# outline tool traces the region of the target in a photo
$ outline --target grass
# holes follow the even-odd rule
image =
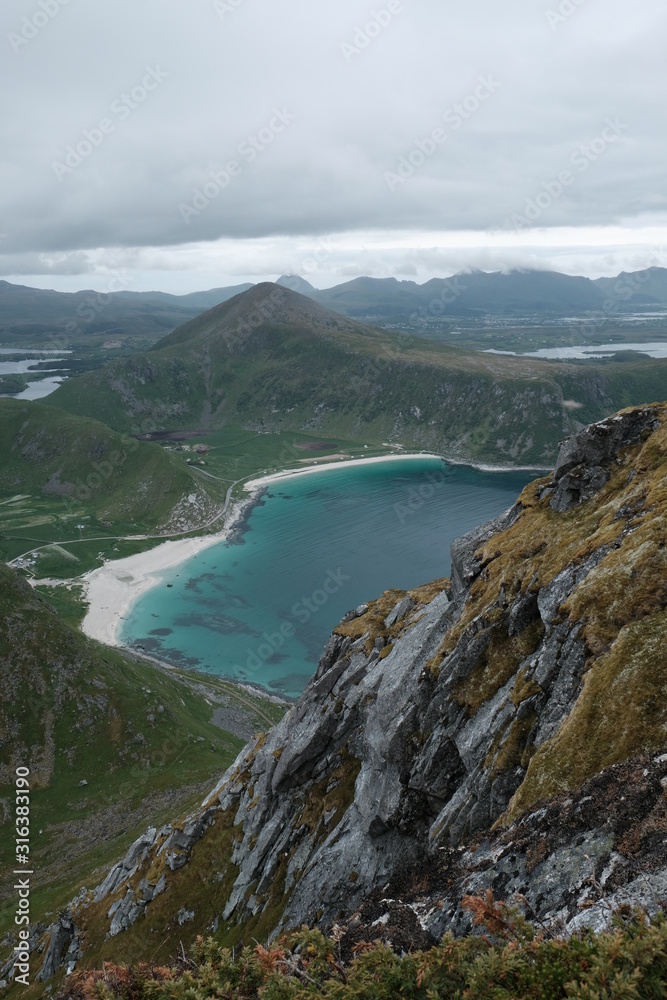
[[[557,612],[559,621],[578,628],[587,656],[583,690],[559,731],[532,755],[528,722],[508,735],[504,757],[501,744],[493,747],[486,764],[506,770],[509,761],[527,766],[527,772],[502,821],[509,822],[543,798],[576,787],[602,769],[641,752],[662,749],[667,739],[667,716],[664,711],[667,677],[664,649],[667,641],[667,558],[664,541],[667,531],[667,404],[655,407],[661,426],[646,440],[628,448],[612,469],[611,478],[594,499],[565,513],[554,512],[540,493],[549,480],[540,480],[526,487],[519,501],[525,510],[511,528],[493,538],[477,553],[484,569],[472,585],[471,594],[457,623],[449,629],[431,666],[437,675],[462,639],[487,632],[488,642],[469,675],[458,682],[452,694],[471,716],[516,674],[510,698],[517,707],[540,690],[529,667],[519,668],[540,642],[542,626],[537,620],[516,637],[507,635],[506,612],[518,596],[542,589],[569,566],[576,566],[604,547],[609,551],[576,587]]]
[[[12,571],[0,565],[0,658],[4,679],[0,695],[0,780],[11,787],[16,766],[31,768],[31,859],[37,872],[31,902],[36,920],[65,905],[82,885],[101,880],[104,867],[117,858],[149,823],[171,820],[196,804],[235,758],[245,741],[211,724],[215,705],[240,706],[259,732],[279,720],[283,708],[216,679],[175,671],[162,671],[145,661],[131,659],[83,637],[57,616],[50,606]],[[0,934],[9,929],[14,921],[10,892],[2,893],[6,901],[0,910]],[[73,621],[77,616],[77,593],[60,594],[61,607]],[[2,877],[3,887],[10,877],[6,870]]]
[[[261,435],[288,432],[379,446],[391,439],[407,447],[432,449],[443,454],[511,464],[543,465],[555,459],[558,441],[582,421],[600,418],[626,404],[663,396],[667,361],[645,360],[580,365],[486,354],[378,329],[328,314],[314,314],[309,303],[293,302],[288,307],[273,308],[268,294],[257,288],[235,304],[227,303],[181,327],[145,354],[112,362],[101,369],[69,380],[48,398],[50,405],[83,415],[94,414],[121,433],[185,430],[211,434],[238,426]],[[562,399],[573,399],[582,406],[575,416],[563,408]]]
[[[572,711],[555,736],[540,747],[530,761],[524,781],[507,810],[505,821],[510,822],[540,799],[579,787],[586,779],[610,766],[631,758],[639,750],[654,752],[662,751],[667,741],[667,661],[665,657],[665,644],[667,640],[667,610],[647,616],[624,627],[610,650],[597,659],[585,678],[583,690]]]
[[[100,563],[99,551],[106,555],[118,536],[175,530],[173,509],[186,495],[198,497],[191,518],[194,524],[202,523],[219,508],[219,496],[225,492],[214,480],[195,483],[191,471],[158,446],[123,437],[93,419],[71,416],[40,403],[0,399],[0,446],[4,458],[0,467],[0,558],[10,560],[34,548],[56,543],[62,547],[44,551],[40,568],[42,575],[74,575]],[[64,573],[58,566],[69,563]]]
[[[352,458],[360,458],[389,453],[394,450],[388,447],[370,447],[363,442],[290,431],[257,434],[234,424],[220,430],[199,435],[193,443],[202,443],[211,448],[204,457],[206,473],[226,477],[227,483],[289,468],[299,469],[334,454],[344,454]],[[315,450],[302,449],[297,446],[313,441],[326,446]],[[190,452],[175,452],[181,461],[194,457]]]

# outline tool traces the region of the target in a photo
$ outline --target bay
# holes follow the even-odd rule
[[[255,684],[281,695],[298,698],[312,674],[333,627],[348,610],[391,589],[408,589],[450,574],[450,541],[508,508],[536,472],[486,472],[463,466],[450,466],[436,458],[422,457],[329,469],[271,482],[234,540],[210,547],[166,574],[128,613],[121,638],[126,644],[138,646],[168,662]]]

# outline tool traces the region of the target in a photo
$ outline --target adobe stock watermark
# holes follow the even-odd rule
[[[309,597],[303,597],[292,606],[289,620],[282,623],[279,629],[274,632],[265,632],[262,637],[263,641],[254,649],[248,647],[245,665],[234,664],[232,671],[237,680],[249,680],[253,674],[262,669],[282,648],[288,640],[297,634],[299,625],[303,626],[328,603],[330,597],[338,593],[351,579],[339,567],[336,571],[328,570],[320,588],[315,589]]]
[[[357,25],[354,30],[351,42],[347,41],[341,42],[339,48],[349,66],[354,57],[363,53],[375,39],[385,31],[393,21],[396,16],[404,12],[404,8],[401,0],[389,0],[386,7],[372,11],[371,16],[363,25]]]
[[[557,176],[542,182],[541,189],[531,198],[527,198],[522,212],[513,212],[503,223],[502,229],[512,229],[519,231],[535,224],[545,211],[564,194],[565,190],[573,185],[579,177],[588,171],[630,127],[617,118],[608,118],[599,136],[585,143],[581,143],[571,154],[568,161],[569,167],[560,171]]]
[[[154,67],[148,66],[141,80],[128,91],[120,94],[110,105],[110,113],[113,117],[104,116],[93,128],[84,128],[79,139],[66,147],[62,161],[52,160],[51,167],[60,183],[85,162],[106,140],[111,135],[115,133],[119,124],[124,122],[159,88],[170,75],[158,66]]]
[[[11,48],[17,53],[28,44],[59,14],[61,9],[69,4],[70,0],[39,0],[38,8],[30,15],[23,16],[21,27],[18,32],[10,32],[7,37]]]
[[[329,241],[329,237],[323,237],[317,244],[314,249],[303,258],[299,266],[295,270],[296,275],[306,274],[311,275],[317,271],[330,259],[334,252],[334,245]],[[284,285],[294,291],[299,292],[299,284],[298,277],[292,281],[288,278]]]
[[[490,75],[479,77],[475,89],[461,101],[455,103],[444,112],[442,117],[447,128],[435,127],[427,137],[416,140],[412,150],[400,156],[394,171],[385,171],[384,178],[391,192],[411,178],[448,141],[450,132],[457,132],[503,85]]]
[[[274,108],[272,115],[267,124],[255,133],[246,137],[237,147],[236,152],[240,159],[230,159],[221,169],[209,171],[209,180],[201,186],[193,189],[191,202],[179,204],[178,208],[183,221],[188,224],[210,205],[237,178],[243,173],[244,167],[253,163],[296,119],[296,115],[284,108]]]
[[[556,9],[552,8],[545,12],[545,16],[548,23],[553,31],[557,30],[560,25],[564,23],[585,4],[588,0],[561,0]]]

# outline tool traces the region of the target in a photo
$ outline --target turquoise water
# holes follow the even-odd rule
[[[167,573],[161,582],[138,601],[126,619],[122,638],[170,662],[260,685],[283,696],[298,697],[313,672],[331,631],[346,611],[392,588],[407,589],[450,574],[450,541],[509,507],[534,473],[487,473],[461,466],[448,466],[438,459],[422,458],[363,465],[292,477],[270,485],[234,541],[213,546]]]

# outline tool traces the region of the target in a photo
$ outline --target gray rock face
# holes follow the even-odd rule
[[[490,539],[495,535],[509,528],[516,520],[520,514],[522,509],[519,505],[515,505],[496,518],[479,527],[472,530],[453,542],[451,546],[452,574],[452,586],[455,594],[459,595],[465,593],[481,570],[481,565],[476,556],[477,551]]]
[[[639,892],[640,871],[621,854],[623,832],[648,808],[642,799],[626,810],[594,788],[588,798],[533,813],[505,834],[488,834],[524,780],[531,755],[557,733],[581,694],[588,654],[581,623],[562,611],[564,604],[634,528],[630,519],[613,544],[588,545],[541,585],[539,573],[520,578],[522,587],[501,578],[481,613],[470,592],[486,585],[497,537],[530,512],[519,504],[452,544],[452,582],[422,604],[415,590],[392,605],[361,605],[347,615],[326,646],[314,676],[297,705],[269,733],[250,742],[204,802],[181,828],[152,829],[135,843],[95,891],[96,904],[114,895],[108,914],[110,936],[129,928],[166,886],[139,880],[156,858],[164,858],[171,872],[189,864],[194,847],[223,813],[235,832],[230,858],[236,877],[216,919],[241,923],[267,911],[279,913],[272,932],[307,924],[326,927],[372,902],[371,922],[385,919],[378,887],[396,885],[395,904],[405,871],[436,871],[441,884],[430,900],[409,899],[408,923],[437,938],[446,930],[467,928],[458,906],[461,896],[491,886],[500,893],[523,892],[538,915],[574,928],[586,921],[577,907],[588,899],[592,922],[603,920],[603,906],[590,890],[591,857],[596,880],[618,896]],[[657,415],[645,407],[592,426],[564,443],[555,476],[551,506],[556,513],[584,500],[623,448],[650,433]],[[645,798],[655,804],[667,775],[667,755],[646,766]],[[191,911],[175,898],[173,918],[188,923]],[[613,807],[620,818],[616,826],[607,823],[604,812]],[[461,855],[460,845],[476,839],[476,851]],[[543,499],[540,515],[555,519]],[[656,879],[666,868],[655,861]],[[276,906],[276,885],[283,895]]]
[[[555,492],[549,504],[555,511],[564,512],[593,497],[610,478],[610,466],[624,447],[635,443],[656,427],[658,423],[654,409],[647,407],[618,414],[587,427],[562,443],[554,474]]]
[[[157,831],[154,827],[150,829],[134,842],[127,852],[123,861],[112,868],[104,880],[94,891],[94,902],[99,902],[114,892],[117,888],[131,877],[148,854],[150,849],[155,843],[157,836]]]
[[[657,832],[665,822],[664,778],[667,767],[667,757],[642,758],[608,769],[586,783],[578,793],[561,797],[526,815],[510,829],[475,839],[466,850],[442,849],[416,865],[400,868],[388,883],[371,894],[346,927],[342,945],[348,953],[357,941],[379,938],[395,944],[407,912],[409,920],[414,913],[432,943],[449,930],[461,935],[473,930],[470,913],[459,908],[463,895],[481,895],[491,888],[496,899],[514,900],[518,893],[528,904],[519,902],[529,919],[538,918],[558,934],[573,934],[587,927],[599,931],[609,926],[611,912],[621,904],[643,908],[648,914],[656,914],[667,899],[667,868],[662,833]],[[629,851],[625,844],[627,836],[632,845]]]
[[[60,967],[64,964],[68,967],[77,960],[74,956],[80,956],[80,940],[75,922],[69,915],[64,914],[49,928],[49,938],[43,963],[35,978],[39,981],[46,982],[54,976]]]

